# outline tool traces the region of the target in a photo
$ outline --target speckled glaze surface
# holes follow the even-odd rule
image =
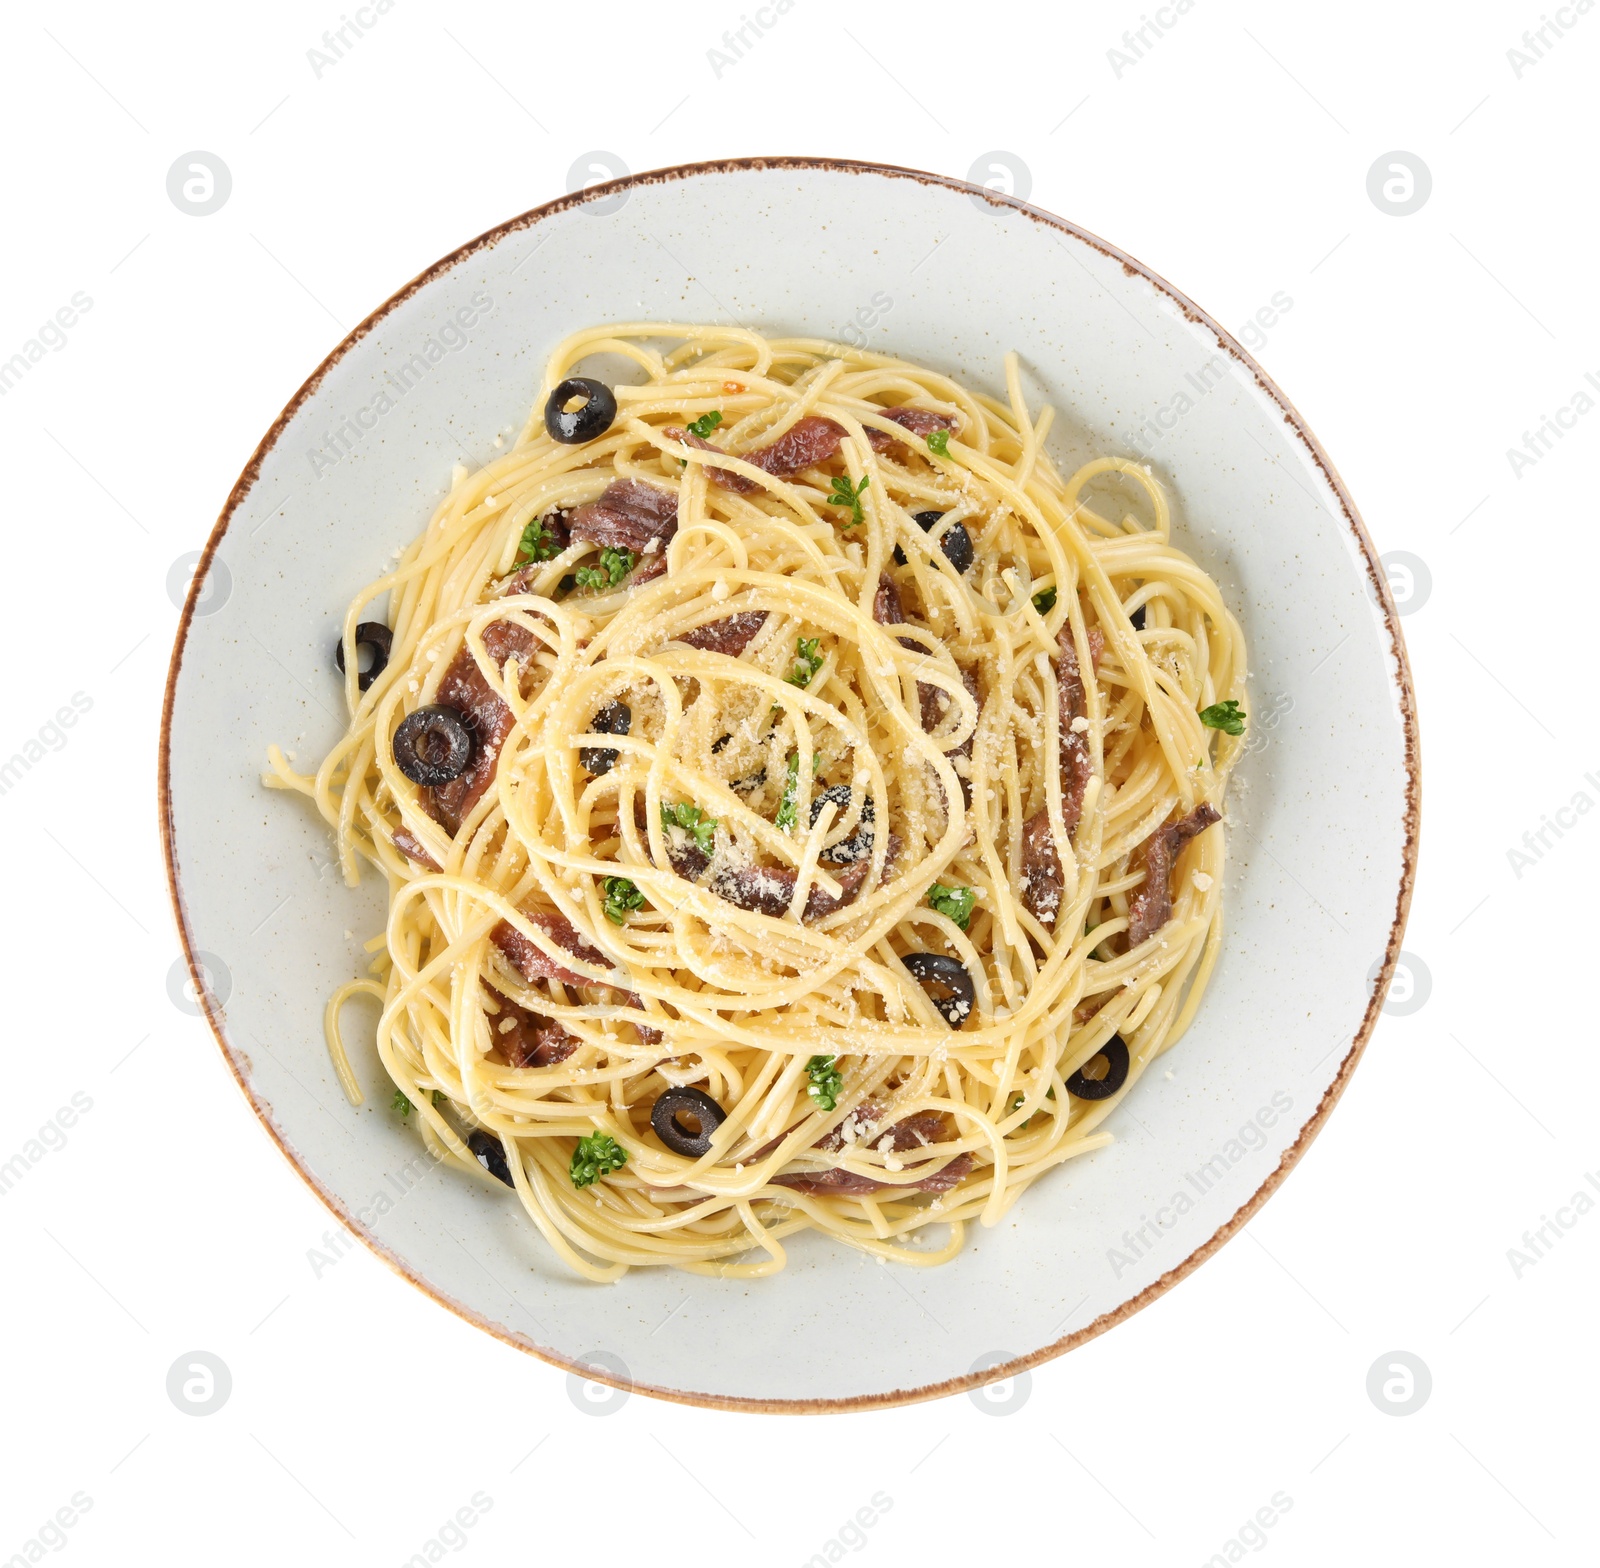
[[[590,190],[528,213],[462,248],[375,311],[308,380],[253,456],[210,538],[172,655],[161,749],[160,801],[172,894],[186,951],[223,1053],[269,1134],[340,1220],[422,1290],[504,1340],[557,1364],[667,1398],[743,1409],[832,1410],[909,1402],[993,1381],[1069,1349],[1139,1309],[1222,1245],[1275,1188],[1328,1117],[1374,1025],[1400,941],[1414,874],[1419,798],[1416,716],[1396,614],[1354,507],[1321,449],[1264,372],[1194,304],[1120,252],[1055,217],[956,182],[907,170],[823,160],[770,159],[663,170]],[[266,791],[259,779],[268,743],[285,744],[306,766],[341,733],[341,694],[329,657],[345,602],[427,521],[457,460],[482,461],[523,422],[549,348],[579,325],[628,320],[728,321],[882,347],[1001,394],[1005,350],[1021,352],[1030,400],[1059,410],[1050,448],[1063,471],[1099,453],[1143,454],[1173,493],[1176,537],[1218,581],[1250,639],[1255,738],[1229,796],[1226,952],[1195,1025],[1110,1121],[1118,1141],[1035,1185],[997,1230],[973,1229],[961,1257],[938,1271],[894,1270],[814,1238],[796,1238],[786,1273],[753,1284],[642,1270],[604,1288],[565,1276],[511,1197],[428,1168],[415,1135],[388,1109],[392,1089],[350,1013],[365,1106],[348,1107],[325,1055],[320,1022],[326,995],[365,965],[360,944],[383,926],[382,887],[345,888],[331,864],[331,838],[303,800]],[[830,1328],[826,1359],[803,1349],[816,1328]]]

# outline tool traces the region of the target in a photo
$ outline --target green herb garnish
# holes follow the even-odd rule
[[[723,421],[723,416],[720,411],[712,411],[689,423],[687,428],[690,433],[702,440],[708,439],[712,433]]]
[[[935,882],[928,891],[928,901],[933,908],[953,921],[966,931],[977,897],[976,889],[968,887],[951,887]]]
[[[630,550],[607,547],[601,551],[600,567],[580,567],[574,575],[578,586],[597,589],[605,589],[616,585],[634,568],[636,557]]]
[[[521,534],[515,566],[520,567],[531,563],[548,561],[561,552],[561,546],[546,528],[544,518],[536,518],[527,524]]]
[[[447,1097],[442,1091],[434,1090],[432,1093],[432,1103],[437,1107],[446,1103]]]
[[[860,500],[861,495],[870,483],[870,475],[864,475],[858,485],[853,486],[847,475],[833,477],[831,484],[833,493],[827,498],[826,504],[851,508],[851,522],[842,525],[847,528],[859,525],[865,520]]]
[[[797,826],[797,815],[796,802],[798,782],[798,753],[791,753],[787,762],[787,779],[774,824],[779,830],[787,832],[791,831]]]
[[[396,1089],[395,1093],[391,1102],[391,1109],[399,1113],[403,1118],[408,1117],[414,1107],[403,1091]]]
[[[1039,592],[1033,596],[1032,601],[1035,610],[1042,615],[1047,614],[1054,606],[1057,601],[1057,589],[1053,586]]]
[[[796,645],[797,658],[791,671],[784,679],[789,683],[805,689],[812,678],[824,662],[824,657],[820,652],[820,638],[798,638]]]
[[[1204,726],[1222,731],[1232,736],[1237,736],[1243,733],[1246,715],[1241,711],[1237,700],[1229,699],[1209,706],[1200,712],[1199,719]]]
[[[701,850],[710,853],[713,847],[717,820],[704,814],[700,807],[688,803],[679,803],[671,805],[662,804],[662,820],[664,828],[679,827],[690,833]]]
[[[942,457],[949,457],[948,446],[949,432],[941,429],[930,433],[926,438],[926,443],[929,449],[935,454]]]
[[[837,1099],[843,1088],[842,1074],[834,1066],[836,1059],[833,1055],[815,1055],[808,1060],[806,1071],[809,1082],[807,1093],[822,1111],[832,1111],[836,1109]]]
[[[595,1132],[580,1138],[573,1154],[570,1166],[570,1178],[574,1187],[581,1188],[592,1184],[608,1173],[623,1168],[627,1159],[627,1153],[609,1133]]]
[[[1019,1092],[1013,1097],[1008,1114],[1014,1114],[1023,1104],[1026,1098],[1025,1093]],[[1055,1097],[1053,1087],[1047,1090],[1047,1098],[1053,1100]],[[1026,1125],[1027,1120],[1031,1120],[1031,1112],[1029,1117],[1025,1118],[1021,1125]]]
[[[644,907],[645,897],[632,880],[624,877],[608,877],[603,879],[601,885],[604,896],[604,914],[609,921],[618,926],[623,925],[627,912]]]

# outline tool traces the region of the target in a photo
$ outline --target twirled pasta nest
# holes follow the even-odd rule
[[[1053,414],[1028,415],[1013,355],[1003,402],[891,357],[734,330],[642,324],[581,332],[555,350],[530,423],[504,454],[458,482],[421,535],[348,609],[340,652],[352,722],[314,776],[298,775],[274,748],[267,782],[310,794],[336,830],[348,880],[366,858],[390,880],[390,914],[370,978],[343,987],[329,1005],[329,1043],[351,1099],[361,1098],[339,1026],[344,1001],[361,992],[382,1000],[376,1050],[435,1157],[514,1187],[533,1221],[572,1269],[603,1281],[644,1263],[756,1276],[783,1266],[785,1236],[813,1228],[885,1257],[927,1265],[954,1255],[970,1217],[991,1224],[1045,1170],[1109,1141],[1102,1121],[1192,1017],[1220,944],[1223,833],[1212,830],[1244,730],[1245,645],[1211,578],[1171,542],[1167,498],[1144,466],[1103,457],[1062,480],[1043,448]],[[637,379],[612,387],[569,379],[580,360],[625,355]],[[358,674],[363,643],[379,665]]]

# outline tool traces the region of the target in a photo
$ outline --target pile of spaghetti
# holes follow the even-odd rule
[[[913,364],[828,343],[723,328],[631,324],[582,331],[556,348],[528,426],[504,454],[458,481],[421,536],[349,606],[338,654],[352,721],[313,777],[271,750],[267,783],[305,792],[335,829],[347,881],[369,860],[389,881],[389,916],[372,971],[329,1002],[328,1042],[351,1101],[361,1100],[340,1033],[341,1009],[357,993],[381,1000],[376,1050],[436,1158],[510,1188],[561,1259],[594,1281],[646,1264],[749,1277],[781,1269],[787,1236],[813,1229],[885,1258],[926,1266],[954,1256],[969,1218],[991,1225],[1046,1171],[1109,1141],[1105,1117],[1191,1020],[1219,950],[1224,843],[1217,810],[1244,731],[1245,646],[1214,582],[1172,542],[1164,492],[1142,465],[1104,457],[1063,480],[1044,451],[1052,411],[1028,412],[1012,355],[1002,402]],[[637,367],[613,387],[574,372],[598,355]]]

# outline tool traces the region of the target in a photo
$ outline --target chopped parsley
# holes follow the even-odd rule
[[[933,908],[953,921],[966,931],[977,897],[976,889],[968,887],[951,887],[935,882],[928,891],[928,901]]]
[[[948,446],[949,432],[941,429],[930,433],[926,438],[926,443],[931,452],[942,457],[949,457]]]
[[[664,828],[680,827],[690,834],[699,848],[708,853],[712,851],[717,820],[706,815],[699,807],[689,803],[679,803],[671,805],[663,804],[661,809]]]
[[[787,763],[787,779],[774,824],[779,829],[786,832],[793,831],[797,823],[798,753],[790,753]]]
[[[789,683],[805,689],[812,678],[824,662],[824,657],[820,652],[820,638],[797,638],[796,646],[797,658],[791,671],[784,679]]]
[[[807,1063],[806,1072],[809,1081],[807,1093],[822,1111],[832,1111],[836,1108],[838,1095],[843,1091],[843,1077],[834,1065],[836,1058],[832,1055],[813,1055]]]
[[[804,688],[808,686],[812,678],[824,662],[824,657],[820,652],[820,639],[797,638],[796,646],[797,656],[789,674],[784,677],[785,682]],[[781,705],[774,703],[771,709],[771,716],[775,717],[782,711]]]
[[[608,877],[603,879],[601,884],[604,897],[604,914],[609,921],[618,926],[623,925],[627,912],[644,907],[645,897],[632,880],[624,877]]]
[[[689,433],[702,440],[708,439],[712,433],[723,421],[723,416],[720,411],[712,411],[689,423],[687,427]]]
[[[574,1187],[581,1188],[592,1184],[608,1173],[623,1168],[627,1159],[627,1153],[609,1133],[595,1132],[580,1138],[573,1154],[570,1166],[570,1178]]]
[[[634,567],[637,557],[630,550],[607,547],[601,551],[599,567],[580,567],[575,574],[576,585],[586,588],[605,589],[617,585]]]
[[[1013,1097],[1008,1114],[1013,1114],[1022,1107],[1027,1097],[1024,1093],[1019,1092]],[[1047,1098],[1051,1099],[1055,1098],[1053,1087],[1047,1090]],[[1022,1125],[1026,1125],[1027,1121],[1031,1119],[1031,1114],[1024,1118]]]
[[[831,483],[832,491],[825,504],[847,507],[851,510],[851,521],[842,525],[847,529],[861,524],[865,519],[860,500],[861,495],[870,483],[870,475],[864,475],[858,485],[853,486],[847,475],[833,477]]]
[[[1229,699],[1209,706],[1200,712],[1199,719],[1204,726],[1222,731],[1232,736],[1238,736],[1243,733],[1246,715],[1242,711],[1237,700]]]
[[[1057,589],[1053,586],[1039,592],[1033,596],[1032,601],[1035,610],[1042,615],[1047,614],[1054,606],[1057,601]]]
[[[404,1118],[408,1117],[414,1107],[402,1090],[396,1089],[395,1093],[391,1102],[391,1109],[397,1112]]]
[[[531,563],[548,561],[561,552],[561,546],[546,528],[544,518],[535,518],[526,525],[520,538],[515,566],[520,567]]]
[[[445,1104],[447,1098],[445,1094],[439,1090],[432,1091],[432,1102],[436,1107]]]

